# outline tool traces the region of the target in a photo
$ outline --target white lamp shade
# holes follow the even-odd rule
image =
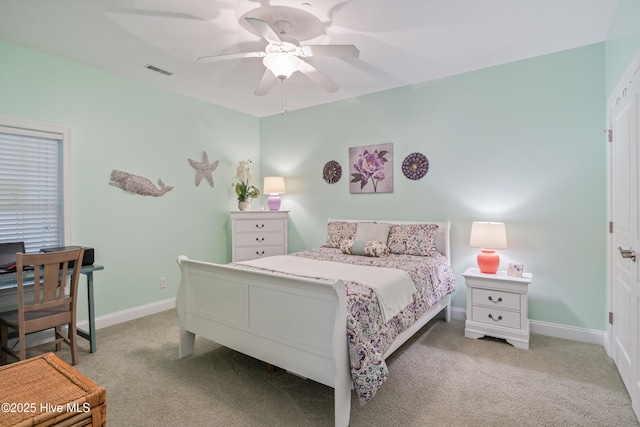
[[[299,69],[301,60],[296,56],[286,53],[270,53],[263,58],[263,63],[277,78],[284,79],[290,77],[292,73]]]
[[[473,222],[470,237],[470,246],[478,248],[493,249],[506,249],[507,245],[505,224],[497,222]]]
[[[263,192],[267,194],[285,194],[285,184],[284,177],[265,177],[264,179]]]

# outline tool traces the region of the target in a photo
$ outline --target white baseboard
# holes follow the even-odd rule
[[[451,318],[455,320],[466,321],[466,313],[465,315],[466,310],[462,308],[452,307],[451,310]]]
[[[95,326],[96,330],[132,320],[161,312],[175,308],[176,302],[175,297],[156,302],[109,314],[96,317],[95,322]],[[88,330],[88,320],[77,322],[77,326],[85,330]]]
[[[583,342],[605,346],[606,340],[606,331],[601,331],[556,324],[534,320],[530,320],[530,327],[531,333],[576,341]]]
[[[606,332],[595,330],[557,324],[534,320],[530,320],[530,329],[531,333],[559,338],[588,343],[597,344],[605,346],[606,340]],[[466,310],[461,308],[452,307],[452,319],[466,321]]]
[[[169,299],[117,312],[102,316],[97,317],[95,326],[96,330],[102,328],[125,322],[157,313],[175,308],[175,297]],[[38,345],[53,340],[53,330],[47,330],[30,334],[26,337],[28,346]],[[78,321],[76,326],[86,331],[89,329],[88,320]],[[8,345],[12,348],[17,348],[17,337],[9,340]],[[66,335],[66,325],[62,333]]]
[[[601,331],[556,324],[534,320],[530,320],[530,327],[531,333],[576,341],[597,344],[605,346],[606,335],[606,331]],[[175,308],[175,298],[171,298],[165,300],[140,306],[106,315],[100,316],[96,318],[96,329],[99,329],[143,317]],[[462,308],[452,307],[451,312],[453,320],[466,321],[466,310]],[[89,322],[85,320],[78,323],[78,326],[86,330]]]

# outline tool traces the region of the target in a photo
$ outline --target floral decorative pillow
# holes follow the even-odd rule
[[[390,253],[424,256],[431,256],[435,251],[435,238],[438,230],[438,226],[434,224],[395,224],[391,226],[387,243]]]
[[[327,225],[327,230],[326,241],[323,247],[340,248],[341,242],[345,240],[354,239],[357,228],[357,223],[344,221],[330,221]]]
[[[389,249],[385,243],[378,241],[369,241],[355,240],[349,239],[351,240],[345,240],[341,243],[340,248],[343,253],[347,254],[365,256],[376,257],[387,256],[389,253]]]

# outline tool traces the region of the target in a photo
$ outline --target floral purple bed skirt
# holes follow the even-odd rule
[[[400,269],[408,272],[417,289],[413,302],[388,322],[384,323],[376,294],[371,288],[356,282],[346,281],[347,299],[347,328],[349,352],[353,383],[361,404],[368,402],[382,385],[388,376],[388,369],[383,356],[396,337],[414,323],[427,310],[455,289],[455,277],[446,258],[437,252],[432,256],[423,256],[392,254],[382,257],[356,256],[342,253],[340,249],[324,247],[320,247],[291,254],[290,255],[320,260]]]

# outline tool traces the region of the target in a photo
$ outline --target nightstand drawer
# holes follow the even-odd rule
[[[519,312],[515,312],[497,309],[493,309],[489,307],[474,306],[472,309],[472,320],[476,322],[486,323],[491,325],[517,329],[521,329],[521,320],[520,322],[521,315]]]
[[[532,273],[524,273],[522,277],[509,276],[506,271],[499,271],[495,274],[482,273],[478,268],[468,268],[463,275],[467,290],[465,336],[474,339],[482,338],[486,335],[504,339],[517,348],[528,349],[530,333],[529,328],[527,292],[532,280]]]
[[[252,232],[260,231],[271,232],[281,232],[284,230],[284,226],[285,222],[281,220],[265,219],[256,219],[254,220],[238,220],[235,225],[237,233]]]
[[[237,247],[235,250],[235,261],[243,261],[251,259],[261,258],[270,256],[281,255],[285,255],[285,250],[283,245],[278,246],[252,247],[242,247],[244,248]]]
[[[520,310],[520,294],[488,289],[474,288],[472,290],[472,304],[500,308],[516,310]]]
[[[263,246],[284,245],[284,237],[282,233],[271,233],[262,232],[258,233],[252,233],[238,234],[236,237],[236,246],[246,246],[259,247]]]

